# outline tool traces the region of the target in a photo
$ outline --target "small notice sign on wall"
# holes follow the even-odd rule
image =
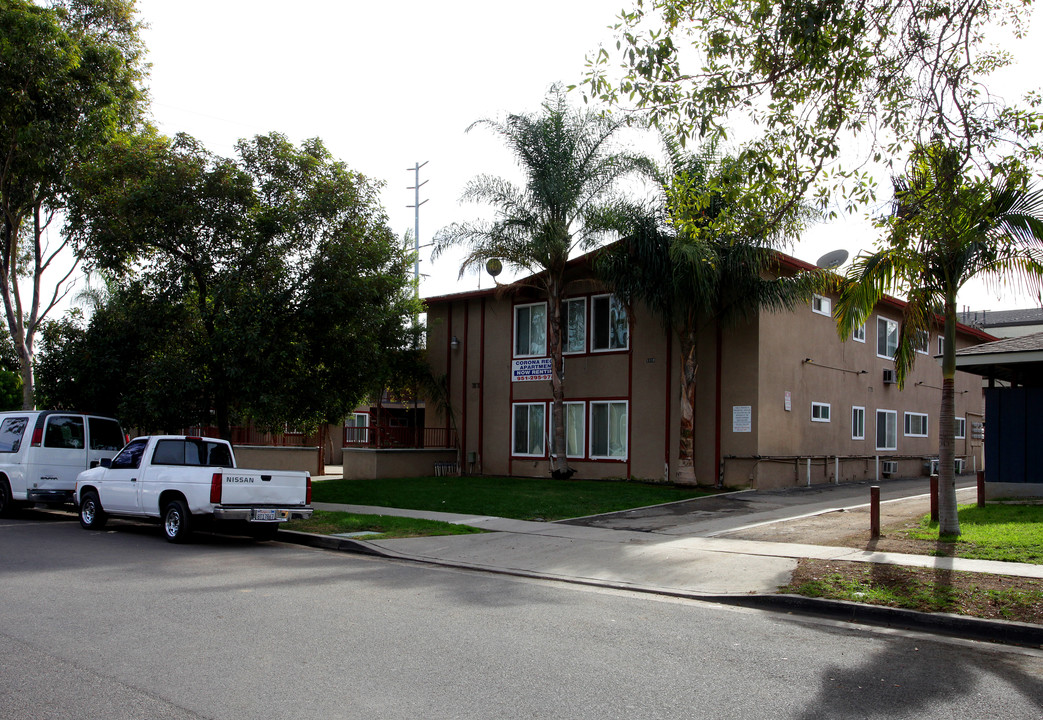
[[[733,432],[740,433],[752,432],[752,406],[733,406]]]
[[[551,379],[552,367],[552,358],[548,357],[544,358],[535,358],[512,360],[512,382],[533,381],[546,381]]]

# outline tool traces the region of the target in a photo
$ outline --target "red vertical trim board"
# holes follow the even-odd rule
[[[464,326],[461,347],[463,355],[462,362],[462,375],[461,386],[462,390],[461,415],[460,459],[462,464],[466,462],[467,436],[467,417],[469,388],[468,379],[469,329],[469,322],[470,300],[464,300]],[[463,473],[464,467],[458,468]]]
[[[451,345],[453,321],[453,302],[449,301],[447,311],[448,315],[447,324],[446,349],[446,399],[448,403],[452,403],[451,389],[452,385],[451,379],[452,375],[452,349]],[[447,443],[450,438],[450,433],[451,427],[447,408],[445,420],[445,428]]]
[[[664,453],[666,481],[670,480],[671,433],[672,429],[671,398],[672,362],[673,358],[672,351],[672,331],[668,330],[666,334],[667,346],[666,352],[667,358],[666,368],[665,397],[665,421],[664,428],[665,434]]]
[[[486,299],[484,296],[481,301],[479,352],[479,382],[478,405],[478,431],[477,446],[478,460],[481,464],[483,475],[484,473],[484,401],[485,377],[485,355]]]
[[[628,354],[628,387],[627,391],[628,403],[628,425],[627,429],[628,437],[628,446],[626,464],[627,471],[626,476],[628,480],[631,479],[631,460],[633,452],[632,441],[632,434],[634,407],[632,386],[633,384],[633,358],[634,354],[633,345],[633,338],[631,332],[630,343],[630,348]]]

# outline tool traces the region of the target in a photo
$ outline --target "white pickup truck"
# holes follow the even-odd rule
[[[78,475],[75,492],[82,528],[93,530],[101,528],[110,516],[159,519],[167,541],[185,542],[195,525],[217,522],[240,527],[258,539],[272,539],[283,521],[311,517],[311,478],[308,472],[237,469],[230,443],[218,439],[183,436],[152,436],[133,439],[111,460]]]

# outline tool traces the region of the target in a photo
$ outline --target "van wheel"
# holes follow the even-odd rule
[[[87,492],[82,495],[79,516],[81,527],[88,530],[99,530],[107,523],[107,515],[102,508],[97,493],[93,492]]]
[[[9,484],[6,479],[0,479],[0,517],[12,517],[21,507],[21,503],[17,502],[13,500]]]
[[[182,500],[173,500],[166,505],[163,512],[162,523],[165,536],[168,541],[174,543],[183,543],[187,541],[191,533],[191,517],[186,505]]]

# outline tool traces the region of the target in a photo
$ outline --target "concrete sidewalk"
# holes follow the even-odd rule
[[[964,571],[1043,579],[1043,566],[1003,562],[867,551],[853,548],[700,536],[698,529],[679,521],[692,535],[680,536],[671,529],[661,532],[645,532],[560,522],[532,522],[492,517],[365,506],[315,503],[315,509],[356,513],[416,517],[468,525],[488,531],[481,534],[366,541],[358,537],[318,536],[294,537],[293,541],[319,546],[454,567],[737,604],[770,607],[994,641],[1043,646],[1043,626],[907,611],[859,604],[777,595],[778,587],[787,584],[800,558],[891,564],[935,569],[940,572]],[[797,502],[783,519],[774,507],[760,517],[754,512],[742,520],[748,524],[779,522],[808,515]],[[814,512],[859,507],[816,500]],[[304,534],[283,532],[280,537],[286,539]],[[849,502],[852,497],[839,494],[836,499]],[[714,535],[722,528],[714,523]]]

